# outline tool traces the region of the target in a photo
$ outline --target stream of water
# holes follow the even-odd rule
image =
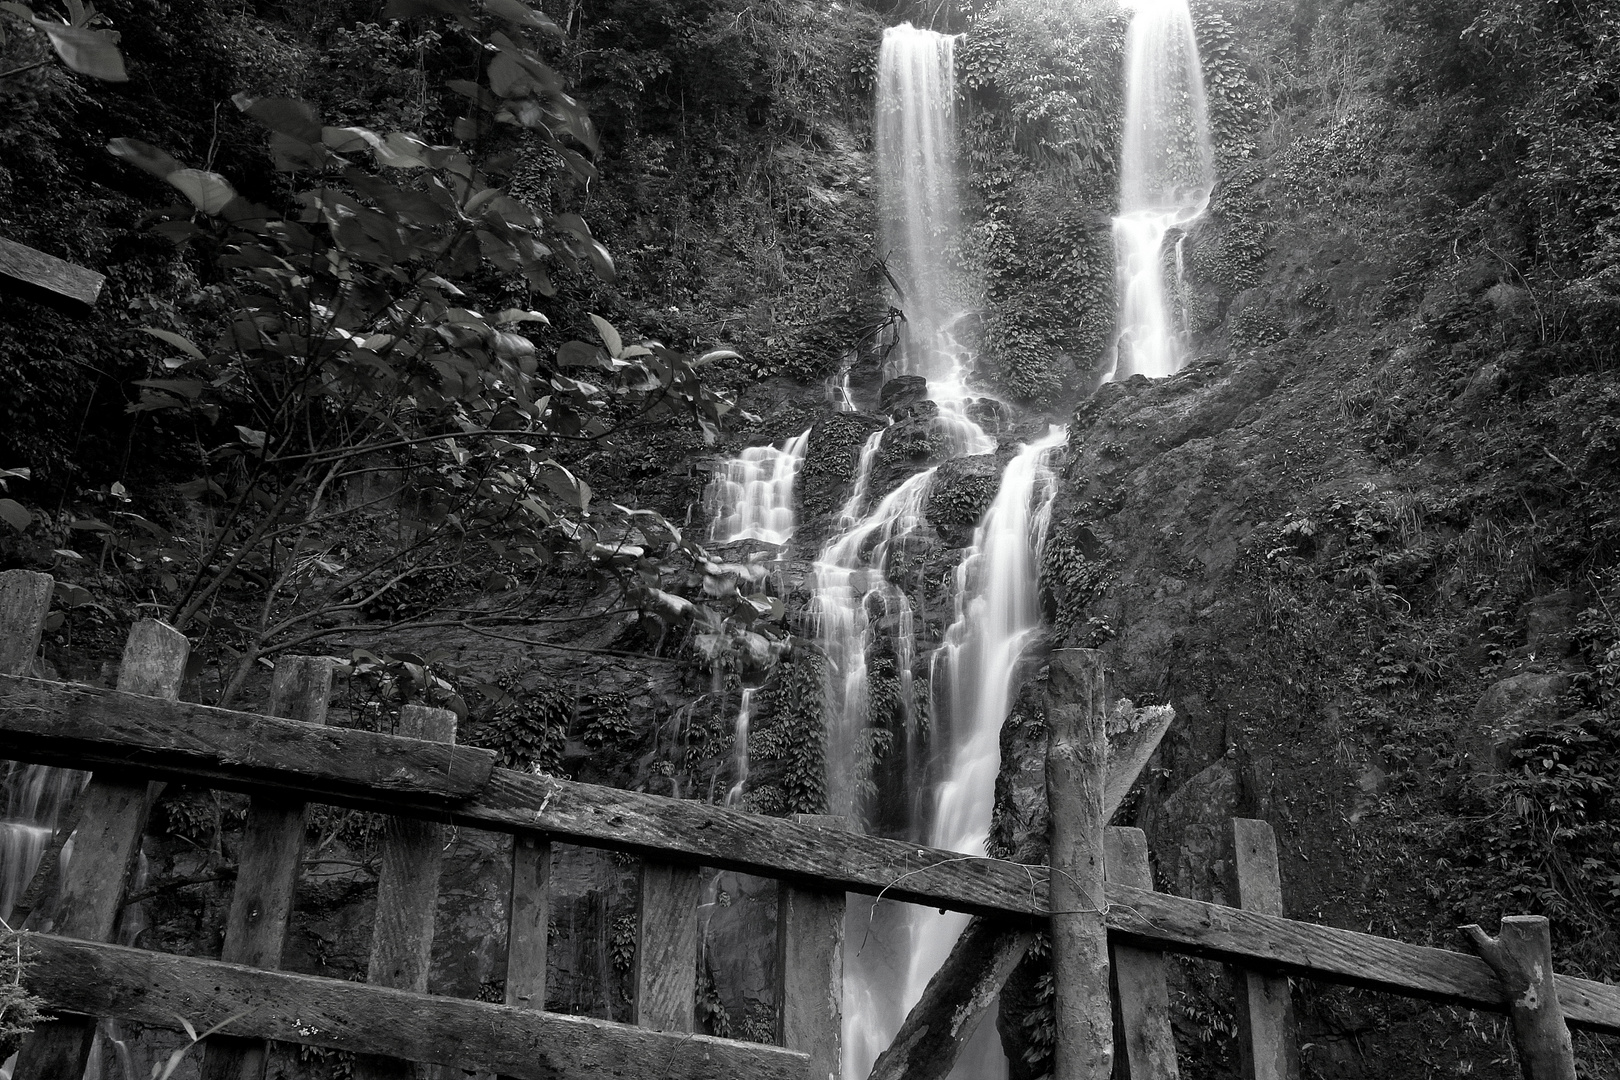
[[[1019,657],[1039,626],[1037,571],[1053,487],[1045,456],[1063,441],[1063,430],[1056,428],[1015,455],[955,575],[955,618],[929,662],[930,760],[908,768],[906,838],[975,855],[984,853],[1000,760],[999,733],[1016,688]],[[893,374],[921,375],[938,410],[930,429],[946,457],[990,454],[998,444],[972,417],[979,395],[968,385],[968,355],[953,333],[966,297],[951,252],[958,234],[953,37],[906,25],[887,30],[880,51],[875,140],[886,264],[907,317]],[[908,741],[914,732],[912,672],[917,657],[916,622],[907,593],[892,580],[909,538],[920,527],[938,470],[919,471],[878,500],[871,491],[885,432],[878,431],[863,448],[853,493],[839,517],[837,532],[816,564],[814,608],[819,642],[826,655],[830,810],[863,827],[868,796],[869,658],[882,649],[893,654]],[[846,927],[843,1080],[863,1080],[953,945],[966,920],[905,905],[851,896]],[[993,1024],[985,1024],[952,1075],[958,1080],[999,1080],[1007,1071]]]
[[[1174,374],[1184,361],[1182,338],[1171,315],[1165,283],[1165,241],[1172,231],[1180,232],[1206,211],[1215,180],[1205,92],[1194,28],[1187,0],[1135,0],[1126,43],[1125,115],[1120,174],[1119,211],[1112,224],[1116,249],[1119,310],[1111,378],[1118,381],[1137,373],[1156,379]]]

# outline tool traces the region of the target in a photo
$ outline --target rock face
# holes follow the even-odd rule
[[[1531,727],[1544,726],[1558,719],[1561,698],[1569,689],[1570,681],[1564,674],[1527,672],[1494,682],[1480,698],[1472,713],[1473,726],[1471,744],[1475,767],[1489,775],[1497,772],[1508,764],[1507,750]]]

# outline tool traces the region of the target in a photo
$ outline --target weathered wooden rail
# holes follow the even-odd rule
[[[861,835],[824,821],[771,819],[708,805],[501,770],[489,752],[453,744],[454,718],[438,710],[407,710],[408,737],[323,727],[330,664],[297,657],[278,663],[267,716],[175,701],[186,656],[184,638],[156,622],[135,627],[117,691],[98,690],[28,678],[49,596],[49,578],[15,571],[0,575],[0,757],[95,771],[56,846],[76,827],[74,856],[63,873],[48,854],[29,898],[61,897],[28,913],[36,958],[29,984],[62,1014],[26,1044],[14,1080],[79,1080],[89,1051],[90,1016],[111,1016],[172,1028],[181,1015],[201,1028],[235,1017],[206,1047],[206,1080],[261,1080],[267,1039],[354,1051],[365,1076],[402,1075],[403,1062],[429,1062],[517,1077],[594,1079],[647,1073],[677,1078],[837,1076],[843,893],[854,892],[973,913],[1017,932],[1045,925],[1060,893],[1062,915],[1091,914],[1076,933],[1106,936],[1126,1034],[1122,1051],[1134,1080],[1177,1075],[1164,989],[1163,952],[1193,953],[1243,969],[1244,1058],[1255,1077],[1294,1074],[1288,974],[1507,1013],[1522,996],[1480,957],[1282,918],[1274,839],[1264,822],[1234,822],[1239,908],[1225,907],[1153,892],[1140,832],[1112,828],[1075,847],[1092,866],[1058,868],[1089,886],[1051,890],[1049,868],[982,859]],[[106,944],[157,785],[171,779],[250,793],[252,800],[222,961],[171,956]],[[632,1026],[543,1012],[550,845],[554,840],[629,852],[643,859]],[[292,905],[307,801],[390,814],[371,963],[366,985],[276,971]],[[707,865],[781,880],[778,1047],[692,1035],[697,943],[697,874]],[[437,884],[437,831],[449,824],[514,834],[506,992],[504,1005],[426,995],[426,963]],[[1548,981],[1568,1026],[1620,1035],[1620,987],[1559,974]],[[1106,799],[1096,799],[1087,829],[1102,830]]]

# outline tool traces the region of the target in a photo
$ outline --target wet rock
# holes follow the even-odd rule
[[[927,399],[928,391],[927,380],[921,376],[903,375],[889,380],[882,386],[879,396],[879,410],[896,418],[910,414],[908,410]]]
[[[955,459],[942,464],[937,471],[925,512],[928,520],[946,546],[956,548],[968,546],[971,542],[975,528],[994,498],[999,484],[1001,469],[994,454]]]
[[[1194,775],[1156,810],[1149,847],[1158,853],[1165,890],[1184,897],[1226,904],[1226,834],[1229,820],[1237,811],[1238,776],[1230,763],[1223,758]]]

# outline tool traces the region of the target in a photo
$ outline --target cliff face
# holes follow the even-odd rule
[[[1537,183],[1519,152],[1558,121],[1506,74],[1537,44],[1601,68],[1580,28],[1540,20],[1513,60],[1472,55],[1496,6],[1406,21],[1377,6],[1226,4],[1199,9],[1241,28],[1249,89],[1261,74],[1272,90],[1253,123],[1224,128],[1216,199],[1181,248],[1176,308],[1193,333],[1190,363],[1171,380],[1106,385],[1074,412],[1046,575],[1058,641],[1102,647],[1132,697],[1174,704],[1179,718],[1128,813],[1148,833],[1162,889],[1213,900],[1226,895],[1223,820],[1234,814],[1267,818],[1278,832],[1287,912],[1455,949],[1455,925],[1523,910],[1552,916],[1560,966],[1613,980],[1620,964],[1613,927],[1616,815],[1606,780],[1620,747],[1611,674],[1615,652],[1614,458],[1608,449],[1617,381],[1604,314],[1612,305],[1600,234],[1524,212]],[[1319,1076],[1426,1076],[1441,1065],[1431,1048],[1465,1021],[1414,1003],[1300,986],[1307,1069]],[[1221,995],[1209,970],[1183,965],[1178,1031],[1197,1048],[1195,1075],[1223,1068]],[[1507,1052],[1492,1021],[1473,1018],[1482,1040],[1443,1067],[1494,1076]],[[1493,107],[1519,121],[1517,145],[1480,143]],[[1592,1069],[1612,1068],[1612,1049],[1593,1039],[1581,1047]],[[1554,241],[1589,254],[1559,262]]]

